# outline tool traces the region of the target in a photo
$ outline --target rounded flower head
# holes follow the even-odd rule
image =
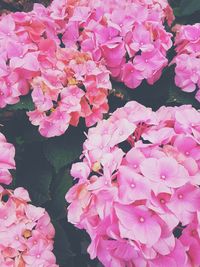
[[[14,161],[15,153],[15,149],[13,145],[7,142],[6,138],[5,137],[1,132],[0,135],[0,184],[4,184],[8,185],[9,184],[12,182],[12,178],[11,174],[9,170],[15,169],[15,159]]]
[[[125,83],[125,85],[133,89],[139,86],[144,78],[151,84],[158,80],[161,75],[163,69],[167,64],[166,53],[172,45],[171,39],[172,35],[165,30],[164,25],[165,19],[170,24],[173,20],[173,13],[167,1],[154,0],[120,1],[113,0],[109,1],[98,2],[91,0],[89,1],[76,1],[70,14],[62,39],[64,44],[68,47],[75,46],[82,51],[86,51],[91,53],[95,61],[103,59],[113,78]]]
[[[58,48],[52,57],[56,62],[52,72],[51,67],[46,67],[39,76],[35,77],[32,81],[32,98],[35,106],[34,110],[27,113],[32,124],[39,126],[39,132],[46,137],[51,137],[60,135],[64,133],[70,124],[75,126],[78,124],[80,116],[81,117],[85,118],[86,125],[90,126],[94,124],[102,118],[104,113],[108,112],[108,105],[107,100],[108,90],[111,89],[111,85],[109,77],[109,72],[101,62],[95,62],[89,53],[76,51],[75,49],[64,49]]]
[[[43,267],[57,266],[55,257],[52,252],[53,248],[53,238],[55,234],[54,228],[50,221],[50,218],[44,208],[36,207],[28,203],[30,200],[28,192],[23,188],[18,188],[13,191],[5,189],[1,186],[0,191],[0,223],[0,260],[1,266],[8,266],[12,267],[17,266],[31,266],[29,267],[38,266],[45,266]]]
[[[93,125],[102,118],[104,113],[108,112],[108,102],[107,98],[108,92],[111,89],[110,74],[103,61],[95,61],[90,53],[82,51],[76,46],[65,47],[61,38],[69,25],[69,36],[77,36],[73,32],[73,27],[70,26],[69,17],[72,11],[70,6],[74,4],[66,1],[54,2],[47,8],[39,4],[35,4],[33,10],[27,13],[20,12],[14,13],[0,17],[0,108],[4,108],[8,104],[14,104],[20,101],[20,96],[26,95],[30,93],[36,109],[27,112],[31,122],[35,125],[39,127],[39,132],[46,137],[50,137],[62,135],[70,125],[77,126],[80,117],[84,118],[87,126]],[[77,8],[76,17],[82,19],[87,15],[87,8],[82,10]]]
[[[186,92],[193,92],[197,89],[196,95],[196,99],[200,102],[200,98],[199,96],[200,92],[199,87],[200,89],[200,60],[199,56],[200,44],[200,22],[193,25],[177,25],[173,28],[176,33],[175,43],[177,55],[175,57],[172,62],[176,64],[175,69],[175,81],[176,85]]]
[[[155,112],[135,102],[129,102],[122,108],[118,109],[106,120],[99,122],[96,127],[89,129],[86,140],[83,146],[82,162],[76,163],[72,166],[71,174],[78,182],[67,192],[66,199],[70,204],[68,208],[68,220],[80,229],[85,229],[91,237],[91,243],[88,249],[91,258],[98,257],[105,267],[114,265],[121,266],[178,266],[177,261],[182,266],[186,267],[200,264],[199,257],[195,256],[194,251],[200,248],[199,228],[200,200],[200,160],[199,125],[200,113],[190,106],[173,107],[163,107]],[[188,232],[193,223],[197,229],[195,238],[189,237]],[[177,231],[183,234],[177,235]]]

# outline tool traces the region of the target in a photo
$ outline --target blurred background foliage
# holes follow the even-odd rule
[[[0,111],[0,124],[2,124],[1,130],[6,136],[9,142],[13,143],[16,148],[16,158],[17,170],[13,173],[14,179],[11,188],[18,186],[22,186],[29,190],[33,203],[45,207],[49,213],[56,229],[55,248],[58,264],[62,267],[100,267],[101,265],[97,260],[91,261],[87,253],[87,247],[90,240],[86,233],[75,228],[67,222],[66,215],[66,210],[67,206],[64,198],[67,191],[74,182],[70,176],[69,171],[72,163],[78,160],[82,150],[82,144],[85,139],[86,128],[83,121],[80,121],[79,127],[70,127],[63,136],[49,139],[40,136],[36,127],[31,125],[26,115],[26,110],[31,109],[33,104],[29,95],[21,98],[21,102]],[[113,90],[109,97],[110,112],[122,106],[129,100],[136,100],[146,106],[150,106],[155,110],[164,105],[168,105],[172,106],[186,104],[192,104],[195,108],[200,109],[199,103],[194,99],[194,95],[185,93],[176,87],[174,83],[174,72],[173,66],[165,69],[160,80],[151,86],[144,82],[136,89],[132,90],[125,88],[123,84],[113,82]],[[200,21],[200,0],[169,0],[174,11],[177,20],[173,23],[188,24],[192,24]],[[26,11],[31,10],[33,3],[38,2],[47,5],[51,2],[48,0],[41,1],[21,0],[0,0],[0,12],[5,13],[11,11]],[[175,53],[173,48],[169,51],[168,58],[171,59]]]

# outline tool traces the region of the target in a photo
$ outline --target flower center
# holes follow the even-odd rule
[[[145,220],[144,217],[140,217],[139,220],[141,223],[144,223]]]
[[[179,194],[178,197],[179,199],[183,199],[183,195],[181,194]]]

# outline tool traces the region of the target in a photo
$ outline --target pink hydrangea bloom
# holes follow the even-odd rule
[[[64,133],[70,124],[76,126],[80,117],[85,118],[86,125],[90,126],[94,124],[102,118],[104,113],[108,113],[108,102],[107,98],[108,92],[111,88],[110,73],[106,68],[103,61],[94,61],[90,53],[82,52],[78,51],[77,47],[71,48],[64,48],[61,44],[60,36],[63,34],[69,22],[68,20],[73,8],[74,2],[70,3],[65,1],[59,2],[55,1],[47,8],[39,4],[35,4],[33,10],[28,13],[18,12],[0,17],[0,50],[1,54],[0,73],[0,107],[2,108],[9,104],[15,104],[20,100],[20,96],[28,94],[30,91],[35,107],[35,109],[27,113],[31,121],[34,125],[39,126],[39,132],[46,137],[51,137],[61,135]],[[78,18],[86,16],[87,12],[87,8],[79,9],[78,6],[75,15]],[[69,32],[70,37],[73,32]]]
[[[12,178],[11,174],[9,170],[15,169],[15,159],[14,161],[15,153],[15,149],[13,145],[7,142],[6,138],[5,137],[1,132],[0,134],[0,183],[8,185],[9,184],[12,182]]]
[[[32,206],[34,205],[29,204],[30,199],[28,193],[25,189],[20,187],[15,189],[14,191],[5,189],[0,187],[0,237],[0,260],[1,266],[8,266],[13,267],[18,266],[23,267],[28,266],[33,267],[33,266],[56,267],[56,260],[54,254],[52,253],[53,247],[53,239],[55,232],[53,225],[51,224],[49,215],[43,208]],[[3,198],[7,197],[6,202]]]
[[[105,267],[114,266],[122,267],[131,266],[157,267],[162,266],[178,266],[191,267],[200,265],[200,257],[194,252],[200,249],[200,192],[199,188],[200,182],[200,112],[188,105],[177,107],[163,107],[155,112],[135,102],[129,102],[122,108],[117,109],[109,118],[98,123],[96,127],[90,128],[83,146],[82,161],[72,165],[71,174],[78,182],[66,193],[66,200],[70,203],[68,209],[68,220],[80,229],[85,229],[90,236],[91,242],[88,251],[92,259],[98,257]]]
[[[200,56],[199,52],[200,48],[200,25],[199,23],[192,25],[177,25],[173,28],[176,33],[175,43],[177,55],[176,55],[171,64],[176,63],[175,70],[175,81],[176,85],[186,92],[194,92],[196,89],[196,99],[200,102],[200,98],[199,96],[200,92],[199,87],[200,89],[200,60],[199,56]]]
[[[46,137],[51,137],[63,134],[70,124],[76,126],[80,117],[84,118],[87,126],[91,126],[103,118],[103,114],[108,112],[108,103],[107,99],[108,93],[111,88],[110,75],[118,81],[123,81],[129,88],[137,88],[145,78],[149,84],[153,84],[161,76],[163,68],[167,65],[166,53],[172,44],[171,39],[172,35],[165,30],[164,24],[166,20],[170,25],[173,20],[173,12],[166,0],[140,0],[134,1],[126,0],[120,2],[116,0],[98,2],[92,0],[68,1],[64,0],[60,1],[54,0],[48,8],[40,4],[35,4],[32,11],[27,13],[21,12],[12,13],[0,17],[0,107],[4,108],[7,104],[14,104],[18,102],[21,96],[31,93],[32,98],[36,108],[27,113],[32,123],[39,127],[39,132]]]
[[[173,20],[173,12],[166,0],[157,0],[117,1],[117,0],[98,2],[92,0],[90,1],[76,1],[71,5],[66,2],[66,10],[70,8],[70,12],[68,20],[62,40],[67,47],[77,47],[85,52],[91,52],[94,60],[104,59],[106,67],[110,70],[112,77],[123,82],[130,88],[135,88],[139,86],[142,80],[146,79],[148,83],[152,84],[160,78],[163,69],[167,64],[166,54],[172,45],[171,39],[172,35],[165,30],[163,21],[168,20],[169,25]],[[130,75],[130,69],[132,64],[132,72]]]
[[[111,84],[109,76],[109,72],[101,62],[94,62],[89,53],[79,52],[74,49],[64,49],[58,48],[57,51],[53,51],[52,59],[55,63],[52,73],[52,66],[45,66],[40,75],[35,77],[31,82],[32,88],[32,98],[35,105],[35,109],[27,113],[31,122],[35,125],[39,126],[39,130],[42,135],[46,137],[58,136],[64,133],[70,124],[77,125],[80,117],[85,117],[86,125],[90,126],[94,124],[102,118],[104,113],[108,112],[107,96],[108,92],[111,88]],[[45,49],[49,49],[48,45]]]
[[[30,90],[30,82],[40,71],[41,51],[41,43],[45,41],[47,38],[59,44],[59,39],[57,35],[60,27],[56,23],[51,16],[51,11],[41,5],[36,4],[32,12],[26,13],[20,12],[12,13],[0,17],[0,50],[1,54],[0,77],[1,90],[0,93],[0,108],[4,107],[8,104],[14,104],[18,102],[21,95],[26,95]]]

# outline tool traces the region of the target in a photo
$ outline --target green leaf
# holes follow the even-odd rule
[[[195,12],[200,10],[200,1],[198,0],[182,0],[180,4],[180,14],[183,16],[185,16],[193,14]]]
[[[23,140],[22,136],[17,136],[16,139],[16,144],[21,146],[22,145],[24,144],[24,138]]]
[[[40,166],[35,165],[33,166],[29,166],[29,170],[26,169],[22,174],[21,170],[19,173],[17,170],[16,181],[16,187],[21,186],[26,188],[30,194],[31,200],[32,201],[34,205],[38,205],[40,206],[47,202],[47,201],[51,200],[50,191],[50,186],[52,181],[52,177],[51,166],[48,167],[48,169],[45,165],[43,168]]]
[[[60,171],[57,176],[55,180],[55,184],[51,187],[53,187],[52,198],[52,200],[50,204],[51,213],[54,219],[58,219],[66,217],[66,208],[67,202],[66,204],[65,196],[67,192],[72,185],[72,178],[67,170],[63,169],[65,170]]]
[[[181,17],[182,15],[180,9],[180,7],[177,7],[173,9],[174,15],[176,17]]]
[[[195,94],[193,93],[188,93],[183,91],[179,88],[174,85],[172,85],[169,90],[169,97],[167,101],[167,103],[172,103],[181,105],[186,104],[190,104],[194,107],[196,108],[200,108],[200,104],[195,98]]]
[[[64,138],[57,138],[49,140],[48,141],[44,143],[44,152],[45,156],[54,168],[57,174],[61,168],[70,164],[74,161],[80,156],[82,149],[82,145],[79,140],[67,140],[63,137]]]
[[[28,95],[20,97],[20,101],[17,103],[13,105],[9,105],[7,109],[10,110],[14,111],[19,110],[33,110],[34,108],[34,104],[32,100],[31,95]]]
[[[72,251],[70,249],[70,243],[67,235],[61,224],[57,221],[53,221],[54,226],[56,235],[55,234],[54,252],[60,266],[72,266],[72,258],[74,255]]]
[[[22,137],[25,143],[41,142],[46,141],[46,138],[41,135],[38,130],[38,128],[32,125],[28,121],[29,125],[28,123],[27,127],[24,127],[22,135]]]
[[[32,173],[29,173],[29,182],[28,187],[31,197],[32,200],[35,204],[40,205],[44,204],[46,202],[51,199],[50,194],[50,186],[52,179],[52,175],[51,170],[45,169],[39,169]]]

